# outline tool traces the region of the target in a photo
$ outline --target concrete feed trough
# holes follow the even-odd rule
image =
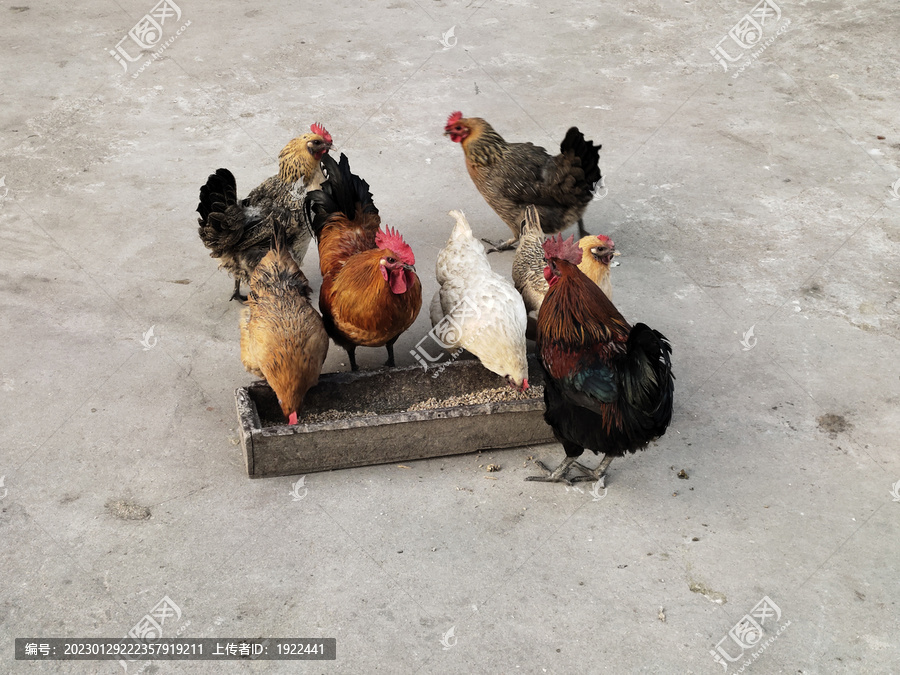
[[[262,381],[236,391],[236,402],[248,475],[252,478],[300,474],[466,453],[478,450],[513,447],[553,442],[552,430],[543,420],[544,397],[441,407],[410,412],[408,407],[431,398],[441,400],[505,386],[504,380],[487,370],[476,360],[459,360],[447,365],[437,378],[418,367],[324,374],[315,388],[310,391],[300,425],[286,425],[273,391]],[[529,360],[529,381],[532,387],[543,384],[542,373],[532,356]],[[336,411],[338,418],[304,424],[303,418],[316,417],[327,411]]]

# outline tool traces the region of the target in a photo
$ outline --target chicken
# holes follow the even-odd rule
[[[530,205],[526,208],[520,241],[512,266],[512,276],[516,289],[522,294],[528,313],[537,312],[549,287],[543,273],[546,266],[542,245],[545,238],[542,232],[536,208]],[[604,235],[589,235],[582,238],[578,243],[584,254],[578,267],[612,300],[612,291],[610,276],[610,267],[619,264],[613,262],[613,257],[619,255],[612,240]]]
[[[311,132],[290,141],[279,154],[279,173],[267,179],[242,200],[238,201],[235,177],[229,170],[220,167],[200,190],[199,217],[199,234],[211,257],[219,259],[221,266],[234,276],[235,284],[231,299],[247,300],[240,292],[241,282],[248,283],[252,272],[269,250],[275,221],[281,221],[285,228],[286,242],[298,265],[302,265],[312,234],[303,206],[307,190],[318,190],[325,179],[320,163],[332,145],[332,136],[318,123],[311,125]]]
[[[604,293],[577,268],[583,252],[571,240],[563,241],[561,236],[547,240],[543,245],[548,265],[544,273],[550,285],[539,312],[536,345],[537,357],[545,376],[545,419],[566,452],[566,459],[553,471],[538,462],[545,474],[525,479],[570,483],[567,474],[573,462],[584,474],[571,480],[593,480],[603,487],[607,468],[613,459],[643,448],[651,441],[665,433],[672,416],[674,381],[671,366],[671,346],[663,335],[641,323],[631,327]],[[586,448],[605,455],[597,469],[592,471],[576,462]]]
[[[316,385],[328,350],[329,342],[322,319],[310,303],[311,289],[305,276],[288,250],[283,229],[276,221],[275,245],[261,260],[251,275],[248,305],[241,313],[240,326],[242,363],[248,371],[265,379],[276,394],[282,410],[290,424],[295,424],[308,390]]]
[[[525,209],[529,204],[537,207],[543,232],[550,234],[559,232],[577,222],[580,236],[586,236],[582,216],[594,196],[593,190],[602,178],[598,163],[600,146],[585,140],[584,135],[575,127],[570,128],[560,146],[560,154],[552,157],[542,148],[529,143],[508,143],[482,118],[463,118],[461,112],[454,112],[446,122],[444,134],[462,145],[469,174],[481,195],[512,231],[514,237],[503,243],[495,244],[488,252],[511,249],[518,240]]]
[[[391,228],[380,229],[381,220],[366,182],[350,172],[348,159],[341,153],[339,166],[322,190],[310,192],[307,197],[313,230],[317,238],[321,272],[323,279],[319,301],[326,329],[333,340],[347,351],[352,371],[358,370],[355,355],[356,346],[376,347],[386,346],[388,354],[387,366],[395,366],[393,346],[400,334],[409,328],[415,320],[421,307],[421,283],[415,271],[415,258],[412,250],[399,233]]]
[[[450,215],[456,219],[456,224],[446,245],[439,253],[436,265],[436,274],[440,287],[431,303],[430,316],[437,338],[449,348],[462,347],[476,356],[487,369],[505,378],[510,385],[522,391],[528,388],[525,332],[526,314],[524,302],[510,282],[492,270],[481,243],[474,238],[469,224],[461,211],[451,211]]]

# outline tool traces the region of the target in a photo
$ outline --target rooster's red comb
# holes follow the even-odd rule
[[[563,239],[562,235],[556,235],[545,240],[543,243],[544,256],[547,261],[553,258],[567,261],[575,265],[581,264],[583,252],[576,242],[573,234],[567,239]]]
[[[388,226],[384,231],[380,229],[376,234],[375,241],[377,248],[382,249],[388,249],[395,253],[404,264],[411,265],[415,265],[415,258],[412,250],[409,246],[403,239],[400,233]]]
[[[449,116],[446,124],[445,129],[449,128],[461,119],[462,119],[462,115],[461,111],[455,111]]]
[[[310,129],[313,133],[318,135],[322,137],[326,142],[331,143],[333,142],[331,135],[327,131],[322,125],[317,122],[311,125]]]

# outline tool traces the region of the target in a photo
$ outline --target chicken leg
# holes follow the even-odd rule
[[[246,305],[247,296],[241,295],[240,290],[241,282],[240,278],[236,278],[235,283],[234,292],[228,301],[234,300],[238,300]]]
[[[395,363],[394,352],[393,347],[395,343],[399,336],[398,336],[386,343],[386,347],[388,354],[388,359],[384,365],[391,368],[395,367]]]
[[[356,362],[355,355],[356,346],[355,345],[348,347],[344,347],[347,352],[350,363],[351,369],[352,372],[358,371],[358,366]]]
[[[594,481],[599,482],[599,488],[605,487],[606,471],[614,458],[609,455],[604,455],[604,458],[595,470],[590,470],[579,462],[575,462],[575,466],[587,475],[574,477],[571,482]]]
[[[583,238],[589,234],[584,227],[583,218],[579,218],[578,223],[579,238]]]

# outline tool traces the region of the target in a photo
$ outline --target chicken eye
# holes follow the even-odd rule
[[[392,257],[389,257],[385,260],[390,264],[392,264],[396,262],[396,259]]]

